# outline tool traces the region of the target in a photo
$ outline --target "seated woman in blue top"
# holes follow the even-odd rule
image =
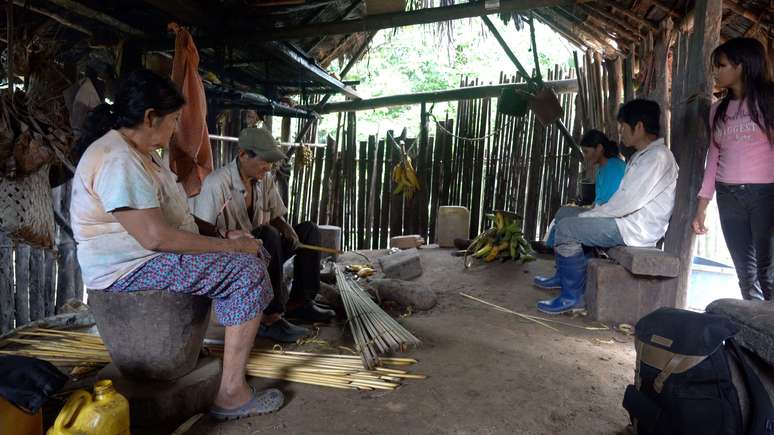
[[[605,204],[617,190],[624,175],[626,164],[619,156],[619,148],[617,143],[611,140],[601,131],[593,129],[585,133],[580,144],[586,165],[597,165],[597,172],[595,180],[595,194],[594,207]],[[548,228],[544,244],[549,247],[553,247],[555,223],[567,217],[575,217],[587,208],[568,205],[560,208]],[[536,285],[543,288],[558,288],[558,284],[554,285],[550,280],[538,276],[535,280]]]

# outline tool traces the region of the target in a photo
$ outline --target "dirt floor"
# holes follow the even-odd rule
[[[477,264],[469,270],[464,270],[462,258],[451,257],[449,249],[420,250],[424,273],[419,279],[438,292],[439,304],[429,312],[414,313],[401,321],[424,342],[421,347],[407,354],[421,361],[411,371],[430,376],[425,380],[410,380],[393,392],[339,390],[256,378],[250,382],[261,388],[277,386],[286,393],[286,404],[277,414],[220,424],[203,417],[188,433],[194,434],[329,433],[385,433],[420,434],[435,433],[508,434],[621,434],[629,421],[621,403],[625,387],[632,380],[635,355],[631,337],[612,331],[591,331],[560,325],[557,332],[462,297],[459,293],[464,292],[516,311],[536,315],[535,301],[552,295],[531,285],[533,275],[552,272],[554,263],[547,257],[526,265],[507,263]],[[320,337],[333,346],[352,344],[344,324],[321,327]],[[562,316],[556,319],[580,326],[595,326],[581,317]],[[285,348],[313,351],[325,349],[317,345],[293,346]]]

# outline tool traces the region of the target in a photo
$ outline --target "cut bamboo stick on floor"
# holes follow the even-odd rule
[[[385,312],[374,302],[360,285],[342,271],[341,267],[334,263],[334,268],[337,280],[337,285],[342,298],[350,327],[356,346],[356,351],[361,355],[364,367],[372,369],[379,365],[380,359],[379,355],[389,352],[404,351],[410,346],[417,346],[422,342]]]
[[[378,367],[379,370],[369,370],[365,368],[360,357],[356,355],[321,354],[293,351],[275,351],[252,349],[246,368],[248,375],[258,377],[343,389],[368,390],[394,390],[406,379],[426,379],[424,375],[412,373],[396,368],[415,364],[417,360],[410,358],[379,358],[377,364],[393,366],[393,368]],[[95,335],[69,331],[30,329],[8,338],[6,343],[14,348],[0,349],[0,355],[19,355],[39,358],[63,367],[88,367],[97,368],[110,363],[111,359],[100,337]],[[213,355],[223,356],[223,345],[208,345],[207,347]]]

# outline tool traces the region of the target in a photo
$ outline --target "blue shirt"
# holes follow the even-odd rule
[[[626,163],[617,157],[611,157],[604,165],[600,166],[597,172],[595,183],[595,205],[601,205],[606,203],[618,189],[625,172],[626,167]]]

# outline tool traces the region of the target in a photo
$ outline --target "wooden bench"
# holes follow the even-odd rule
[[[677,301],[677,278],[680,272],[680,260],[678,256],[653,248],[640,248],[619,246],[605,250],[609,259],[595,258],[590,261],[587,270],[586,298],[587,310],[592,318],[601,322],[615,324],[625,323],[633,325],[642,317],[660,307],[667,306],[675,306]]]

